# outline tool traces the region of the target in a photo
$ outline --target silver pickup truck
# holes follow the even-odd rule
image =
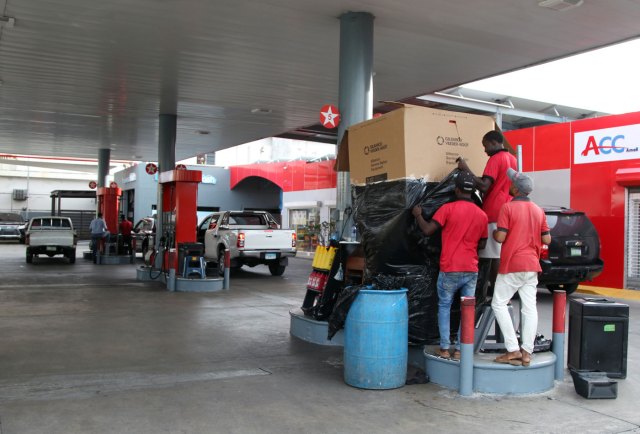
[[[205,251],[204,256],[206,261],[217,263],[219,273],[224,273],[224,249],[230,249],[231,268],[238,268],[244,265],[251,267],[261,264],[268,265],[271,275],[278,276],[283,274],[288,263],[288,257],[296,256],[296,234],[294,230],[280,229],[272,216],[267,211],[221,211],[208,216],[199,224],[197,234],[198,241],[204,244]]]
[[[25,235],[26,253],[26,263],[33,263],[33,257],[40,254],[44,254],[50,257],[61,254],[68,258],[70,263],[75,263],[76,255],[77,236],[70,218],[57,216],[48,216],[44,217],[35,217],[30,220],[27,226]]]

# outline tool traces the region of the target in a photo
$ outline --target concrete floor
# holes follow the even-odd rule
[[[619,381],[617,400],[587,400],[576,394],[569,374],[550,393],[522,397],[478,395],[467,398],[432,384],[414,385],[388,391],[366,391],[347,386],[342,379],[342,348],[312,346],[289,336],[289,310],[301,305],[311,260],[295,258],[283,277],[271,277],[265,267],[243,270],[232,276],[231,291],[216,293],[169,293],[161,283],[135,281],[135,265],[97,266],[82,259],[80,246],[76,265],[70,265],[62,258],[42,258],[27,266],[23,245],[2,243],[0,251],[0,434],[67,433],[349,433],[508,432],[607,433],[640,432],[640,376],[637,372],[640,301],[626,301],[631,309],[627,379]],[[550,295],[544,290],[539,290],[540,331],[550,337]]]

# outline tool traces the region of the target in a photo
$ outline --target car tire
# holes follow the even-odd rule
[[[71,251],[70,251],[68,256],[69,262],[70,264],[74,264],[76,261],[76,251],[75,249]]]
[[[26,263],[31,264],[33,261],[33,254],[27,248],[26,255]]]
[[[270,264],[268,265],[271,275],[276,276],[282,276],[286,268],[286,266],[278,264]]]
[[[548,290],[552,293],[555,291],[563,290],[565,291],[567,295],[571,294],[577,290],[579,284],[577,283],[573,283],[575,284],[547,284],[546,286]]]
[[[217,270],[219,275],[223,277],[225,269],[224,264],[224,256],[225,250],[221,248],[218,252]]]

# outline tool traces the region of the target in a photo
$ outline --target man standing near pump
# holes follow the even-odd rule
[[[482,144],[489,159],[486,164],[482,177],[475,176],[463,158],[458,158],[458,168],[463,171],[467,171],[474,175],[475,187],[482,193],[483,203],[482,207],[488,218],[488,232],[490,236],[495,231],[499,212],[503,205],[512,200],[509,194],[510,182],[506,174],[507,169],[517,170],[517,159],[504,148],[504,139],[502,134],[498,131],[493,130],[486,133],[482,139]],[[486,294],[478,294],[478,297],[484,298],[492,293],[499,267],[501,245],[489,236],[485,248],[479,251],[480,262],[488,261],[489,272],[488,279],[490,288]]]

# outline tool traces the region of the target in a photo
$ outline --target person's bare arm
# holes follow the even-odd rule
[[[507,235],[507,231],[503,228],[499,228],[493,231],[493,237],[495,241],[499,243],[503,243],[505,240]]]
[[[434,234],[438,229],[439,225],[432,220],[426,221],[422,216],[422,209],[420,206],[416,206],[412,209],[412,213],[416,219],[419,227],[425,235],[430,236]]]
[[[549,245],[551,241],[551,237],[549,233],[546,233],[541,236],[542,243],[546,245]]]
[[[483,238],[479,240],[477,250],[481,250],[485,248],[486,247],[487,239],[485,238]]]
[[[458,160],[458,169],[461,170],[466,171],[470,173],[474,176],[475,186],[480,192],[485,193],[487,192],[493,183],[492,179],[488,177],[478,177],[471,171],[466,162],[461,156]]]

